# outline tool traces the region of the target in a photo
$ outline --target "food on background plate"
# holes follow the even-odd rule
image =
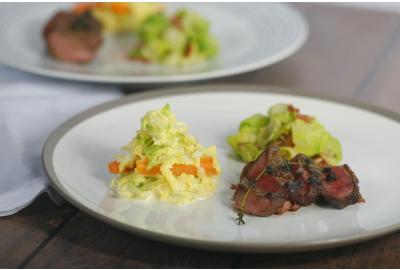
[[[206,198],[213,194],[216,188],[217,180],[220,170],[216,154],[216,146],[204,147],[193,136],[188,133],[188,127],[185,123],[177,121],[174,114],[170,110],[170,106],[166,105],[161,109],[148,112],[141,120],[141,127],[130,143],[123,148],[124,154],[118,156],[116,160],[109,164],[109,171],[117,175],[110,185],[111,190],[120,197],[131,199],[145,199],[153,197],[160,200],[180,205],[191,203],[197,200]]]
[[[165,4],[161,3],[139,2],[101,2],[99,3],[81,3],[77,4],[73,7],[73,11],[76,13],[90,12],[103,26],[104,30],[109,33],[134,32],[139,29],[142,23],[151,15],[164,12],[165,8]]]
[[[52,56],[60,60],[76,63],[88,63],[94,60],[97,51],[102,43],[102,35],[105,34],[118,40],[119,34],[128,35],[134,37],[130,51],[122,52],[128,59],[140,61],[144,63],[153,63],[179,67],[197,64],[216,56],[218,52],[218,44],[215,38],[210,34],[208,21],[195,12],[182,9],[177,11],[171,17],[165,13],[165,4],[159,3],[131,3],[127,2],[119,3],[115,2],[111,3],[104,2],[100,3],[80,3],[73,6],[72,10],[57,13],[47,24],[44,30],[44,36],[48,49]]]
[[[45,39],[48,49],[51,55],[56,58],[64,61],[80,63],[86,63],[92,61],[95,57],[97,51],[102,44],[101,25],[91,14],[86,12],[80,14],[76,14],[72,12],[58,12],[46,25],[43,31],[43,35]]]
[[[228,142],[234,151],[243,161],[248,162],[255,160],[269,145],[276,144],[280,146],[282,154],[288,159],[292,158],[300,153],[304,154],[314,159],[318,162],[334,165],[339,164],[342,158],[341,145],[339,141],[329,133],[325,127],[314,117],[301,114],[299,110],[292,105],[282,104],[277,104],[270,108],[267,115],[260,114],[256,114],[243,120],[240,124],[238,132],[228,137]]]
[[[138,33],[138,43],[131,53],[131,57],[146,62],[151,62],[160,63],[172,66],[184,66],[190,64],[199,63],[211,58],[215,57],[218,52],[218,44],[215,38],[211,34],[209,30],[209,25],[208,21],[195,12],[187,10],[178,10],[170,19],[165,13],[158,13],[147,18],[144,22]]]
[[[233,186],[235,192],[232,199],[234,202],[234,208],[238,210],[238,224],[244,224],[243,218],[243,214],[247,214],[259,216],[269,216],[275,214],[281,214],[287,211],[296,211],[302,206],[306,206],[318,201],[325,202],[334,207],[340,209],[352,204],[364,201],[359,191],[358,183],[358,179],[348,165],[332,166],[317,164],[310,158],[303,154],[298,154],[289,160],[282,156],[280,146],[273,144],[264,150],[257,159],[247,164],[242,171],[239,184]]]

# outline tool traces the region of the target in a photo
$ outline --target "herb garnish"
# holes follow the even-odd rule
[[[266,168],[266,172],[268,175],[272,175],[273,174],[273,170],[272,166],[267,166]]]
[[[245,224],[245,222],[243,218],[244,215],[242,211],[241,210],[238,212],[238,216],[235,220],[237,221],[237,225]]]
[[[290,172],[291,170],[291,163],[290,165],[288,161],[284,161],[282,165],[282,169],[287,172]]]

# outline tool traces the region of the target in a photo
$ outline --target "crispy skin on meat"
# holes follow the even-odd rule
[[[51,18],[44,28],[43,33],[49,52],[56,58],[64,61],[80,63],[86,63],[93,60],[99,47],[102,45],[101,24],[88,13],[78,14],[71,12],[59,12]]]

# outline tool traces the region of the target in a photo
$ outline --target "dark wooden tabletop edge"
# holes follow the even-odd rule
[[[43,249],[56,235],[66,226],[64,225],[68,224],[79,212],[80,211],[74,208],[69,215],[67,215],[64,219],[52,233],[39,244],[39,246],[32,250],[32,251],[27,257],[23,259],[19,265],[18,264],[17,268],[25,268],[25,266]],[[48,198],[50,201],[51,199],[49,195],[45,195],[49,197]],[[67,207],[73,207],[68,205]],[[69,203],[64,203],[67,204]]]

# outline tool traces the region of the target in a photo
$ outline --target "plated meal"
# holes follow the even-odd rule
[[[242,170],[239,184],[231,186],[235,191],[233,197],[233,206],[238,212],[238,225],[244,224],[243,215],[269,216],[273,214],[281,214],[287,211],[297,211],[300,207],[316,203],[326,203],[338,209],[364,201],[359,191],[358,179],[348,165],[338,166],[342,156],[341,144],[338,139],[332,136],[316,118],[308,115],[301,114],[299,109],[289,104],[276,104],[270,108],[267,115],[257,114],[247,118],[240,123],[238,133],[228,137],[228,141],[235,153],[247,163]],[[169,106],[166,105],[161,109],[148,112],[141,120],[141,127],[132,141],[122,149],[126,152],[108,165],[109,171],[118,175],[111,183],[110,187],[117,196],[130,199],[146,199],[151,197],[176,204],[187,204],[211,196],[216,188],[216,180],[220,170],[215,147],[203,148],[193,136],[189,135],[187,124],[177,121]]]
[[[235,85],[211,85],[205,86],[166,89],[129,96],[94,108],[75,117],[64,124],[49,137],[43,153],[45,168],[53,185],[60,194],[80,209],[107,223],[135,234],[170,243],[216,250],[243,252],[283,252],[317,250],[368,240],[400,229],[400,217],[396,206],[400,201],[397,191],[400,187],[397,175],[398,167],[395,161],[400,151],[400,145],[394,143],[400,135],[400,117],[381,110],[375,110],[350,102],[287,94],[281,88]],[[284,130],[279,136],[250,148],[248,143],[261,142],[267,126],[270,131],[276,111],[289,113]],[[246,121],[259,111],[264,118],[255,128]],[[242,153],[251,153],[252,160],[244,161]],[[247,147],[238,149],[239,144],[230,144],[233,135],[234,142],[241,142]],[[165,159],[157,160],[163,151],[151,150],[165,148]],[[183,139],[170,142],[173,133]],[[385,130],[379,134],[380,140],[376,143],[377,130]],[[202,153],[195,155],[188,149],[196,149]],[[127,144],[118,155],[118,148]],[[378,192],[385,185],[385,193]],[[255,149],[254,153],[242,149]],[[149,144],[142,144],[143,137]]]
[[[44,76],[56,78],[100,83],[127,84],[138,86],[156,86],[220,78],[254,70],[273,64],[287,57],[299,49],[308,37],[308,24],[301,14],[289,5],[281,3],[220,3],[180,2],[158,3],[84,3],[78,4],[58,2],[47,3],[13,3],[3,4],[0,10],[0,36],[7,37],[7,42],[0,43],[0,63],[24,71]]]
[[[158,63],[177,67],[190,65],[203,62],[216,56],[218,52],[218,43],[209,30],[209,22],[195,11],[184,9],[180,9],[171,15],[166,14],[165,4],[155,3],[87,3],[77,4],[70,10],[57,12],[48,22],[43,30],[43,34],[49,53],[58,60],[75,63],[90,63],[96,58],[97,52],[101,47],[105,35],[117,38],[122,35],[134,38],[130,50],[122,52],[128,59],[145,63]]]

